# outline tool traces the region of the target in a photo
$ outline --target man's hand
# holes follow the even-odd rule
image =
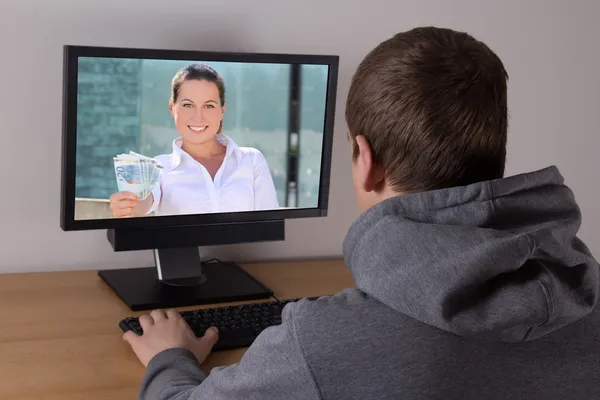
[[[199,363],[202,363],[210,353],[214,345],[218,339],[218,332],[216,328],[209,328],[203,337],[197,338],[186,322],[176,310],[153,310],[150,315],[144,315],[139,318],[139,322],[143,330],[143,335],[139,336],[131,331],[124,332],[123,339],[130,344],[133,350],[142,364],[146,367],[151,359],[159,353],[170,348],[184,348],[190,350],[197,358]]]

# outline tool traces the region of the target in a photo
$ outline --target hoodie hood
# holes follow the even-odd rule
[[[555,166],[538,171],[465,186],[398,196],[384,201],[365,211],[351,227],[344,242],[344,258],[359,289],[395,310],[428,324],[455,334],[503,342],[533,340],[581,319],[592,311],[597,302],[599,286],[599,267],[586,246],[576,237],[581,221],[581,214],[571,190],[563,184],[564,180]]]

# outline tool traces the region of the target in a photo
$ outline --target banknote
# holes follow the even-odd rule
[[[119,192],[125,191],[134,193],[138,196],[140,200],[143,200],[149,195],[159,182],[163,167],[155,160],[151,158],[131,151],[129,154],[120,154],[113,158],[116,178]]]

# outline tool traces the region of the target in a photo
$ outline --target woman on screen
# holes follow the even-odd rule
[[[145,199],[139,199],[136,194],[128,192],[117,192],[110,197],[110,209],[114,217],[141,217],[153,212],[157,215],[172,215],[267,210],[279,208],[275,188],[266,159],[259,150],[247,147],[238,147],[232,139],[222,133],[225,109],[225,86],[222,78],[212,67],[202,64],[193,64],[182,69],[173,77],[170,104],[170,110],[180,136],[173,141],[171,154],[160,155],[155,158],[163,167],[159,183]]]

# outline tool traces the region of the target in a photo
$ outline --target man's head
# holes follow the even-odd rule
[[[346,105],[346,116],[352,148],[354,186],[361,211],[393,195],[459,186],[503,177],[505,165],[508,117],[507,106],[507,74],[501,61],[491,49],[468,34],[447,29],[427,27],[400,33],[380,44],[364,58],[353,77]]]

